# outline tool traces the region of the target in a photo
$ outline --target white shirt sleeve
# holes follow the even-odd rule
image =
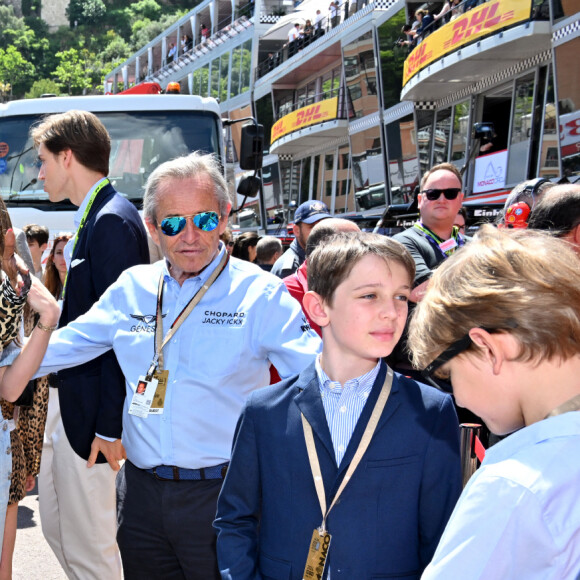
[[[560,566],[556,564],[560,551],[548,527],[545,514],[541,504],[532,492],[507,478],[495,476],[478,479],[470,483],[463,493],[449,521],[432,561],[423,574],[422,580],[447,580],[451,579],[488,580],[502,580],[519,578],[529,580],[563,580]]]
[[[273,287],[269,293],[263,297],[262,307],[256,310],[256,320],[251,337],[253,348],[273,364],[282,378],[286,378],[300,372],[313,361],[321,348],[321,341],[317,334],[312,330],[304,315],[299,303],[291,297],[283,284],[279,283]]]

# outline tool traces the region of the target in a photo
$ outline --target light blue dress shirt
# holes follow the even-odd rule
[[[422,580],[447,580],[451,579],[490,580],[524,579],[529,580],[577,580],[580,576],[580,412],[574,411],[537,422],[511,435],[489,449],[479,470],[471,477],[460,498],[446,528],[432,561],[422,576]]]
[[[320,365],[320,356],[318,356],[315,365],[320,387],[322,401],[333,444],[337,466],[341,463],[359,418],[377,377],[380,367],[380,362],[369,372],[359,377],[349,380],[342,386],[339,382],[331,381]]]
[[[220,250],[212,262],[200,275],[186,280],[181,287],[170,275],[165,261],[133,267],[124,272],[87,313],[53,334],[38,376],[86,362],[113,348],[125,377],[127,393],[123,417],[123,440],[129,460],[141,469],[165,464],[188,468],[208,467],[229,461],[234,430],[246,398],[252,390],[268,384],[270,360],[283,378],[296,374],[313,361],[321,346],[320,339],[305,321],[299,303],[290,296],[281,280],[250,263],[233,258],[164,349],[164,367],[169,373],[164,413],[142,419],[127,413],[140,376],[145,375],[154,356],[154,334],[157,290],[160,277],[164,276],[163,323],[165,334],[177,316],[215,269],[225,249],[220,242]]]

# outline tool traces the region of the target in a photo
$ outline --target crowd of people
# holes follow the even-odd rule
[[[445,0],[439,12],[432,14],[425,8],[418,8],[414,14],[415,19],[412,23],[403,25],[401,32],[404,36],[398,40],[396,44],[400,46],[406,46],[410,50],[421,43],[425,38],[440,26],[456,19],[463,14],[474,8],[482,2],[482,0]]]
[[[580,385],[580,185],[556,185],[540,178],[520,185],[507,200],[499,227],[487,225],[467,238],[461,176],[453,164],[438,164],[423,175],[418,196],[419,220],[395,237],[360,232],[354,222],[333,217],[323,202],[309,201],[296,208],[293,226],[295,239],[285,253],[278,238],[247,232],[234,238],[227,225],[232,205],[218,159],[197,152],[161,164],[147,179],[142,220],[134,206],[117,193],[107,178],[111,139],[98,119],[88,112],[71,111],[47,117],[30,132],[40,160],[39,178],[53,203],[67,198],[78,207],[72,236],[56,235],[43,268],[51,233],[36,224],[14,232],[3,209],[2,242],[0,396],[4,399],[0,435],[0,534],[4,531],[0,579],[10,578],[17,504],[38,474],[41,524],[45,536],[69,579],[366,578],[372,577],[577,579],[580,569],[580,508],[576,499],[580,470]],[[462,491],[459,419],[464,407],[486,423],[494,437],[481,466]]]

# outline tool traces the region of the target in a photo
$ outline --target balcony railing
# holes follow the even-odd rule
[[[184,66],[207,54],[218,47],[229,39],[233,38],[248,28],[252,26],[252,22],[247,16],[243,15],[232,23],[228,20],[222,24],[223,27],[219,28],[217,32],[202,41],[195,46],[187,47],[185,51],[178,55],[170,62],[163,58],[161,69],[149,71],[147,77],[143,80],[148,80],[153,79],[158,80],[171,74],[178,71]]]
[[[275,116],[275,122],[272,129],[271,140],[272,144],[279,139],[303,128],[334,120],[347,119],[348,115],[348,93],[342,88],[323,92],[304,99],[299,99],[290,107],[284,106]]]
[[[403,86],[418,72],[433,62],[459,49],[529,20],[545,20],[544,0],[539,4],[530,0],[495,0],[484,2],[480,0],[464,0],[439,19],[432,22],[423,28],[419,28],[413,40],[408,32],[409,41],[414,40],[417,44],[404,63]]]
[[[336,27],[357,12],[368,5],[373,0],[343,0],[337,7],[335,15],[330,15],[323,17],[317,22],[311,21],[311,27],[306,31],[306,23],[302,28],[299,38],[292,42],[287,42],[279,51],[270,53],[268,57],[259,63],[257,69],[257,78],[260,78],[267,74],[284,62],[297,54],[310,44],[320,38],[330,30]],[[291,26],[294,26],[293,21]]]

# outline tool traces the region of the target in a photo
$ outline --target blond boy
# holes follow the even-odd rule
[[[411,322],[409,338],[415,366],[431,373],[450,376],[456,401],[482,418],[494,434],[512,434],[489,450],[481,467],[468,483],[446,529],[433,560],[422,578],[430,580],[457,578],[481,579],[576,580],[580,572],[580,415],[577,411],[580,407],[580,261],[564,243],[535,231],[500,231],[486,225],[473,242],[447,261],[435,272],[425,299],[419,305]]]
[[[309,258],[308,287],[303,304],[311,319],[322,328],[323,348],[321,356],[300,375],[252,393],[238,423],[231,462],[219,500],[215,526],[218,531],[218,559],[222,577],[237,580],[264,578],[303,579],[310,545],[316,547],[315,534],[321,534],[320,549],[327,555],[323,565],[316,552],[311,576],[338,579],[402,577],[417,580],[431,557],[460,490],[457,418],[449,396],[393,373],[380,359],[389,354],[401,335],[407,316],[407,304],[414,275],[414,261],[401,244],[384,236],[355,233],[335,236],[317,248]],[[368,448],[361,447],[367,427],[371,434]],[[371,429],[373,413],[379,420]]]

